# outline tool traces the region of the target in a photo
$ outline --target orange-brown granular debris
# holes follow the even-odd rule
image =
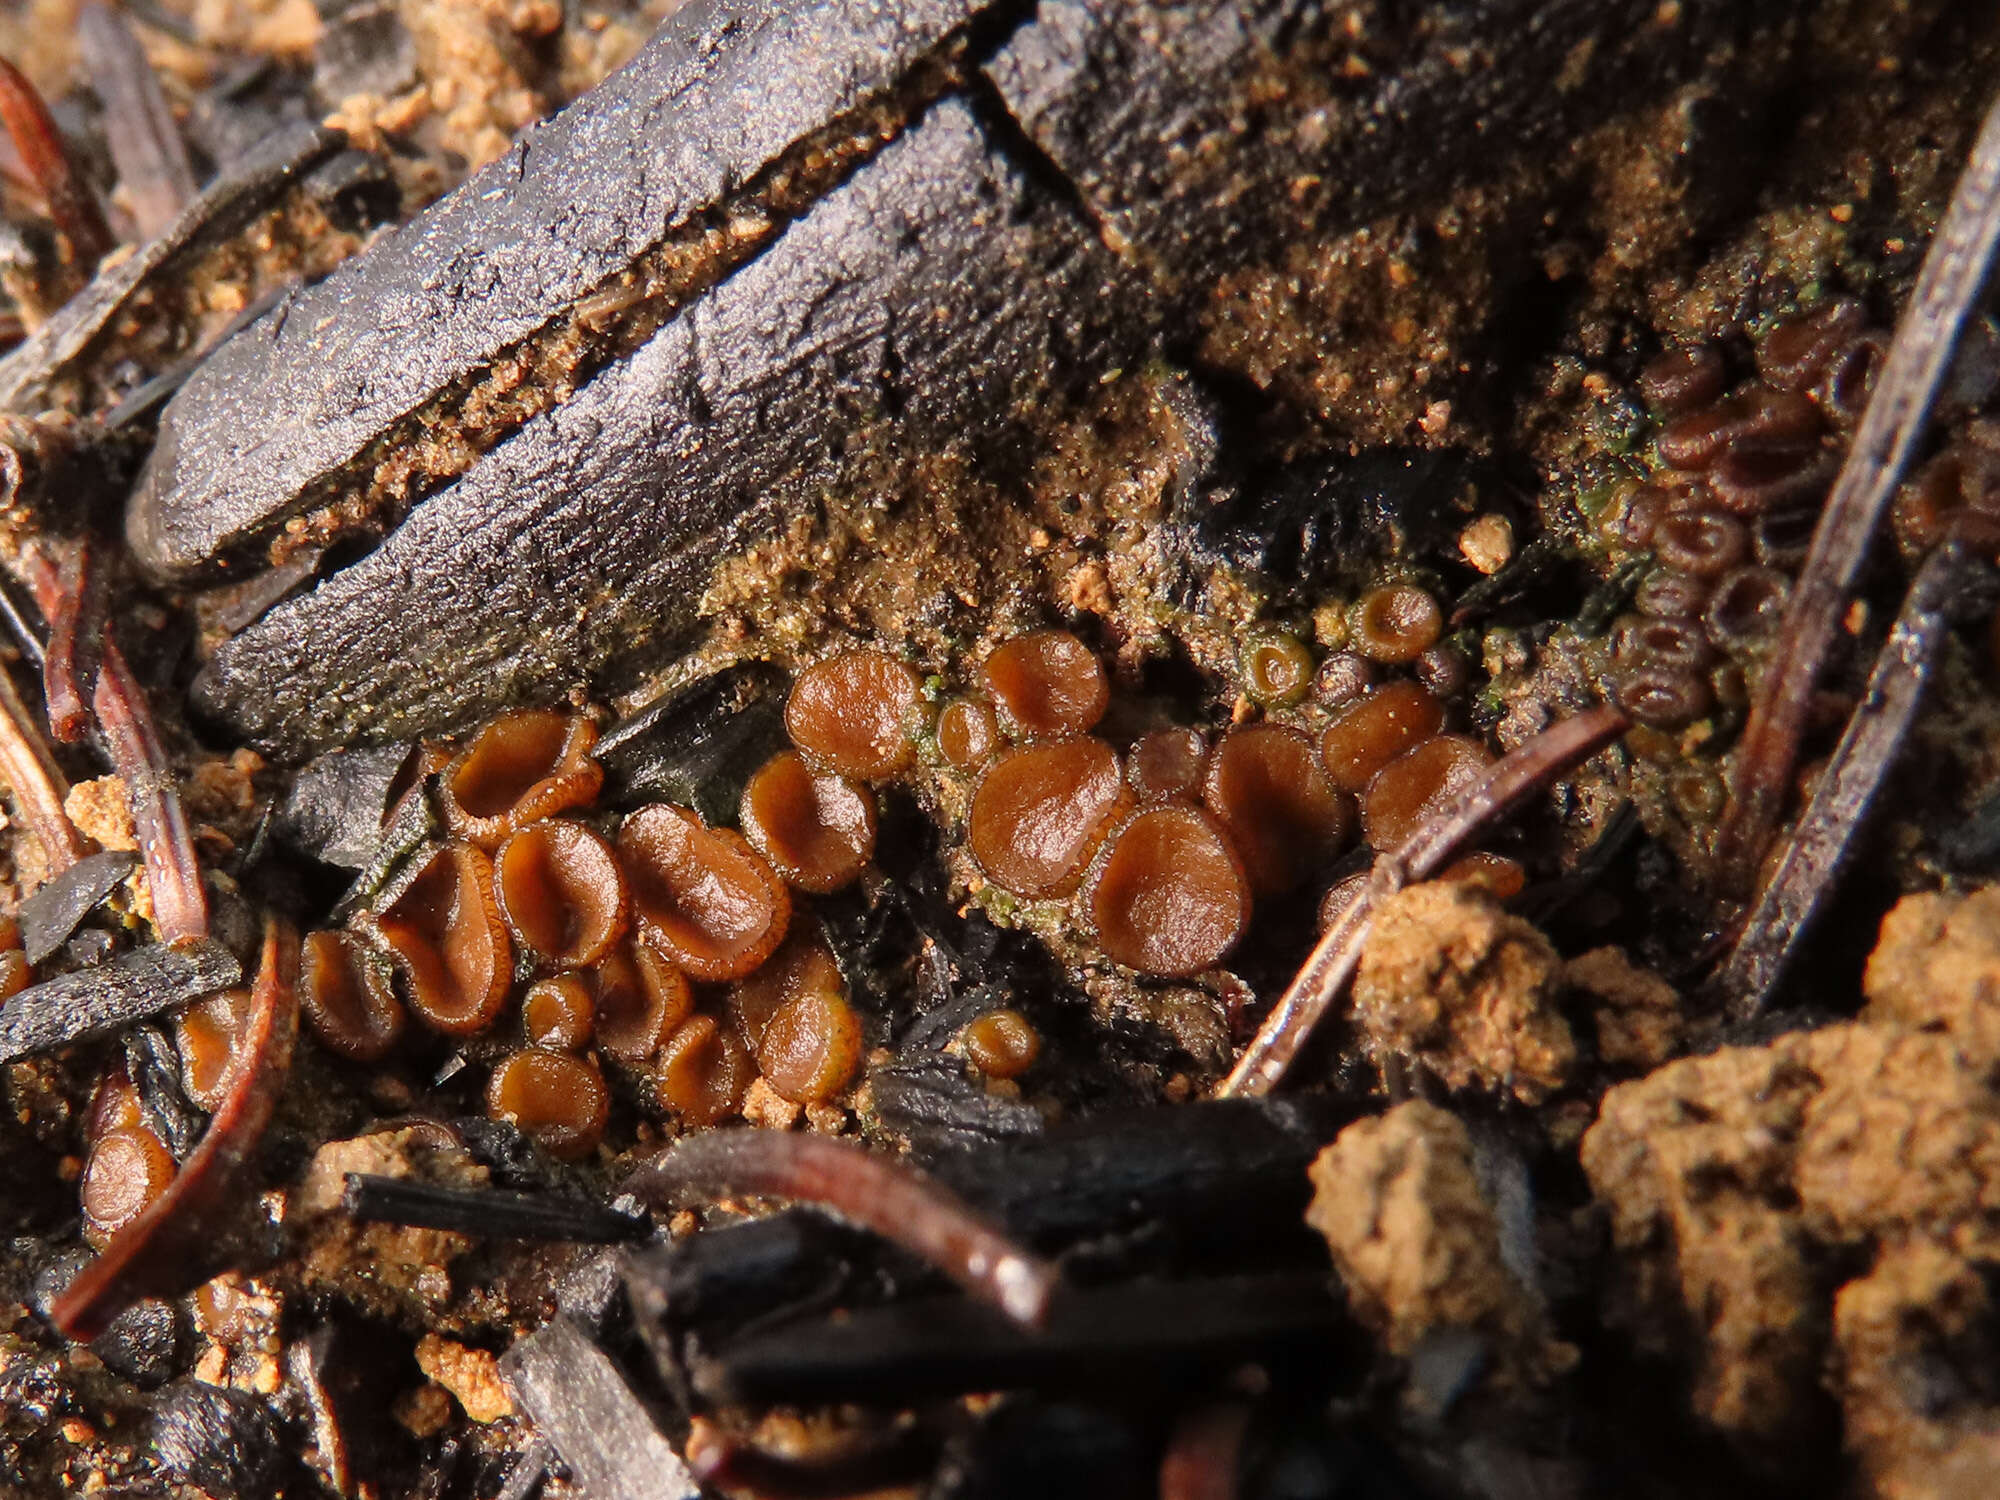
[[[1527,1103],[1537,1103],[1564,1083],[1576,1061],[1576,1046],[1568,1025],[1554,1005],[1563,964],[1545,937],[1527,922],[1506,913],[1481,891],[1462,882],[1432,882],[1403,890],[1384,903],[1374,922],[1354,986],[1354,1013],[1368,1046],[1379,1059],[1397,1054],[1427,1066],[1450,1088],[1503,1088]]]
[[[1316,1191],[1306,1221],[1325,1237],[1353,1310],[1392,1354],[1409,1357],[1434,1333],[1471,1329],[1484,1337],[1494,1358],[1490,1381],[1500,1388],[1541,1383],[1575,1363],[1575,1349],[1551,1339],[1542,1300],[1502,1261],[1499,1218],[1478,1184],[1470,1135],[1456,1115],[1423,1100],[1413,1100],[1349,1126],[1314,1161],[1309,1171]]]
[[[1864,976],[1869,1020],[1947,1032],[1967,1059],[1987,1067],[2000,1060],[2000,886],[1990,886],[1966,896],[1927,893],[1906,897],[1887,914]]]
[[[1568,962],[1563,973],[1566,986],[1588,998],[1593,1011],[1599,1059],[1610,1065],[1645,1070],[1658,1067],[1680,1049],[1686,1025],[1679,995],[1663,978],[1632,963],[1622,949],[1608,947],[1592,950]]]
[[[430,1333],[420,1338],[414,1354],[419,1367],[430,1380],[452,1394],[473,1422],[490,1423],[513,1414],[513,1400],[499,1374],[494,1355]]]

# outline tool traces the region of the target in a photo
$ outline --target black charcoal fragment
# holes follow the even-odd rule
[[[30,986],[0,1007],[0,1063],[117,1031],[146,1019],[182,1008],[207,994],[241,983],[243,967],[227,949],[212,941],[198,940],[178,947],[150,945],[103,964]]]
[[[320,757],[300,769],[276,814],[275,833],[285,844],[322,862],[356,870],[364,868],[384,842],[383,824],[391,790],[415,749],[408,745],[390,745],[357,750],[337,751]]]
[[[983,1409],[976,1427],[960,1435],[947,1451],[925,1500],[1012,1500],[1023,1495],[1040,1500],[1150,1500],[1161,1494],[1157,1457],[1134,1423],[1125,1414],[1082,1403],[1043,1400],[1016,1394]]]
[[[137,1300],[117,1315],[103,1333],[91,1342],[90,1349],[116,1373],[148,1389],[163,1384],[174,1374],[183,1348],[178,1316],[172,1303],[157,1297]]]
[[[972,1298],[932,1298],[787,1321],[741,1335],[691,1362],[693,1388],[709,1402],[922,1401],[950,1393],[1018,1389],[1096,1393],[1108,1388],[1180,1391],[1207,1372],[1227,1370],[1244,1361],[1298,1356],[1364,1370],[1373,1356],[1368,1340],[1352,1323],[1325,1273],[1287,1273],[1180,1281],[1154,1280],[1058,1291],[1045,1328],[1029,1332]]]
[[[285,1470],[288,1447],[278,1418],[268,1401],[254,1393],[192,1381],[172,1387],[156,1407],[152,1429],[153,1455],[160,1469],[173,1480],[234,1500],[260,1500],[275,1495]]]
[[[612,727],[597,743],[592,754],[606,772],[606,799],[621,804],[663,800],[692,808],[712,824],[734,822],[744,786],[760,765],[786,744],[782,717],[785,675],[762,663],[747,663],[705,676],[667,695]]]
[[[730,195],[806,137],[904,81],[906,74],[981,8],[974,0],[842,0],[819,4],[724,0],[677,9],[633,61],[561,113],[524,131],[511,150],[411,223],[221,350],[178,394],[163,422],[160,444],[130,513],[129,535],[140,562],[163,574],[185,574],[284,518],[323,475],[347,465],[440,393],[474,381],[507,351],[571,316],[577,302],[690,221],[727,208]]]
[[[304,171],[341,148],[345,139],[337,132],[301,123],[266,137],[251,154],[233,163],[160,235],[102,273],[0,362],[0,409],[31,411],[46,385],[112,321],[151,277],[168,268],[185,251],[228,235],[272,203]]]
[[[342,1208],[357,1221],[377,1221],[451,1231],[478,1237],[598,1243],[614,1243],[644,1237],[651,1227],[645,1216],[625,1213],[588,1199],[552,1193],[524,1193],[495,1188],[457,1188],[388,1177],[347,1173]]]
[[[59,950],[85,918],[109,896],[140,862],[136,851],[106,851],[81,859],[23,900],[17,911],[23,949],[30,964],[40,964]]]
[[[1038,1134],[1045,1124],[1039,1111],[1024,1103],[995,1096],[968,1077],[964,1063],[954,1056],[938,1056],[891,1063],[871,1068],[868,1075],[875,1111],[882,1124],[905,1139],[919,1153],[936,1153]]]
[[[76,37],[102,109],[104,135],[142,241],[165,230],[196,196],[197,187],[186,144],[141,41],[118,10],[101,2],[84,5],[77,18]]]
[[[412,88],[419,81],[416,47],[396,5],[387,0],[367,0],[346,6],[328,22],[314,51],[313,89],[322,108],[335,111],[350,96],[367,93],[390,99]]]
[[[1003,413],[1052,398],[1051,381],[1090,383],[1140,354],[1119,273],[1104,251],[995,153],[965,108],[941,104],[749,264],[560,406],[531,421],[457,482],[419,505],[380,548],[223,644],[196,686],[198,708],[280,757],[465,725],[508,703],[580,686],[609,695],[643,664],[663,658],[689,627],[711,562],[817,496],[845,470],[828,436],[887,421],[898,443],[957,440],[976,450],[1019,455],[1020,434]]]
[[[177,1162],[184,1162],[197,1146],[206,1125],[206,1118],[190,1104],[183,1091],[181,1059],[173,1041],[157,1026],[145,1025],[127,1031],[124,1040],[126,1074],[135,1089],[147,1126],[159,1137]]]
[[[700,1487],[606,1353],[565,1317],[559,1315],[539,1331],[517,1341],[500,1361],[501,1372],[521,1408],[570,1472],[572,1488],[584,1500],[698,1500]]]

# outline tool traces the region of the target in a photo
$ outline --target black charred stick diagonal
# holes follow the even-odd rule
[[[649,1228],[647,1220],[580,1197],[510,1191],[494,1188],[456,1188],[351,1172],[346,1176],[342,1207],[352,1218],[439,1229],[488,1238],[507,1238],[585,1243],[615,1243],[645,1236]]]
[[[820,1206],[917,1254],[1026,1328],[1040,1324],[1059,1278],[1055,1266],[1008,1238],[1002,1230],[968,1208],[954,1195],[912,1168],[891,1163],[853,1143],[825,1137],[761,1130],[727,1130],[690,1137],[665,1150],[626,1180],[625,1189],[653,1202],[678,1204],[691,1197],[756,1196],[785,1198]]]
[[[28,173],[45,200],[51,218],[68,241],[74,259],[88,268],[116,244],[96,201],[72,160],[37,90],[12,63],[0,57],[0,119]]]
[[[0,1063],[122,1030],[146,1019],[185,1007],[204,995],[237,984],[243,968],[222,945],[205,941],[174,947],[154,943],[107,963],[47,980],[19,992],[0,1008]]]
[[[149,241],[164,232],[196,196],[197,186],[185,142],[141,43],[116,9],[102,3],[85,4],[77,19],[77,39],[102,108],[106,141],[140,239]]]
[[[1735,764],[1717,848],[1724,875],[1740,892],[1751,889],[1776,828],[1794,771],[1812,693],[1837,634],[1838,622],[1886,505],[1915,452],[1934,398],[1950,366],[1961,331],[1988,277],[2000,235],[2000,99],[1990,109],[1928,253],[1871,397],[1823,512],[1781,626],[1781,647],[1758,683]]]
[[[1949,543],[1928,559],[1913,583],[1887,641],[1879,652],[1865,694],[1820,778],[1807,809],[1785,844],[1742,928],[1734,949],[1713,983],[1735,1018],[1749,1020],[1764,1009],[1821,905],[1834,888],[1850,856],[1855,839],[1901,750],[1930,680],[1937,648],[1947,631],[1947,604],[1971,571],[1971,561],[1956,543]]]
[[[1630,726],[1618,710],[1602,706],[1559,723],[1506,755],[1458,800],[1396,850],[1379,858],[1364,890],[1329,927],[1217,1092],[1220,1096],[1265,1093],[1278,1085],[1320,1021],[1337,1001],[1358,966],[1376,908],[1402,886],[1435,873],[1465,842],[1528,796],[1613,741]]]
[[[96,1260],[80,1272],[50,1308],[50,1320],[65,1337],[84,1342],[97,1336],[123,1308],[144,1295],[178,1296],[206,1278],[207,1249],[216,1229],[212,1218],[257,1148],[288,1073],[297,1026],[297,934],[279,919],[268,917],[247,1019],[233,1049],[225,1094],[199,1144],[158,1198],[113,1238]]]

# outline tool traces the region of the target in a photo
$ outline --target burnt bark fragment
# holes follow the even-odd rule
[[[0,1063],[123,1029],[139,1021],[183,1007],[207,993],[232,986],[242,979],[242,965],[219,943],[201,940],[172,947],[152,944],[106,964],[45,981],[20,992],[0,1008]]]
[[[1052,379],[1087,381],[1144,351],[1108,257],[992,150],[965,108],[944,103],[789,231],[778,243],[561,406],[535,419],[464,478],[419,506],[378,550],[223,645],[196,690],[199,709],[278,755],[462,725],[515,699],[582,685],[601,694],[667,652],[689,624],[712,559],[809,502],[841,471],[832,441],[892,412],[896,442],[963,441],[1003,457],[1022,437],[1009,412],[1052,399]]]
[[[628,271],[649,251],[712,211],[725,220],[734,195],[798,143],[896,86],[980,8],[975,0],[845,0],[833,5],[767,5],[750,0],[681,7],[630,64],[567,110],[523,133],[512,150],[398,233],[229,344],[183,388],[167,412],[158,449],[130,513],[129,534],[140,561],[163,574],[187,573],[312,501],[327,474],[358,465],[385,436],[418,441],[410,417],[445,392],[470,390],[502,356],[570,319],[586,294]],[[709,280],[763,241],[754,236],[721,252]]]
[[[43,963],[66,943],[81,923],[140,863],[136,852],[120,850],[87,856],[35,891],[21,903],[16,914],[26,958],[31,965]]]
[[[325,755],[300,770],[278,810],[274,832],[287,844],[324,863],[357,870],[364,868],[382,845],[390,793],[415,749],[410,745],[393,745]]]

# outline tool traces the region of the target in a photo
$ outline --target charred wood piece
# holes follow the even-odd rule
[[[591,1200],[547,1193],[525,1193],[493,1188],[456,1188],[364,1174],[347,1174],[341,1207],[355,1220],[383,1222],[450,1231],[483,1238],[502,1238],[610,1244],[646,1237],[651,1228],[644,1216],[625,1213]]]
[[[151,240],[166,230],[196,196],[197,186],[185,142],[140,41],[117,10],[103,3],[86,4],[77,17],[77,40],[103,110],[105,138],[141,240]]]
[[[394,745],[331,753],[308,764],[296,776],[275,815],[274,832],[286,844],[321,862],[355,870],[365,868],[383,843],[385,817],[390,813],[390,794],[416,749],[411,745]]]
[[[119,1031],[136,1023],[180,1009],[208,993],[233,986],[242,979],[242,966],[224,946],[205,941],[173,947],[158,944],[144,947],[106,963],[29,986],[0,1007],[0,1062],[6,1062]]]
[[[572,1486],[584,1500],[698,1500],[701,1488],[607,1354],[565,1317],[559,1316],[537,1332],[517,1341],[500,1362],[501,1372],[519,1405],[570,1471]]]

